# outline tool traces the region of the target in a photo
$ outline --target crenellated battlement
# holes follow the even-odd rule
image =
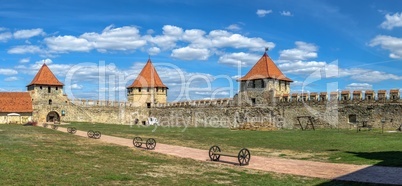
[[[351,91],[347,90],[337,91],[325,92],[295,93],[279,95],[275,95],[275,101],[278,103],[295,103],[300,102],[317,103],[336,102],[340,104],[359,103],[397,103],[402,102],[400,98],[400,89],[392,89],[390,90],[367,90],[363,91],[359,90]],[[160,108],[185,107],[224,107],[238,106],[233,98],[222,98],[224,99],[197,100],[185,101],[162,103],[157,103],[151,107]],[[79,99],[74,99],[69,101],[69,103],[77,106],[86,107],[122,107],[133,108],[139,106],[127,101],[124,102],[101,100]]]
[[[225,99],[220,99],[202,100],[182,101],[178,102],[173,102],[161,104],[157,104],[154,106],[160,108],[163,107],[199,107],[218,106],[234,106],[235,104],[232,98],[223,98]]]
[[[104,107],[139,107],[134,104],[130,102],[109,101],[103,100],[98,100],[80,99],[72,99],[74,100],[69,100],[69,103],[77,106],[86,107],[97,107],[95,106]]]
[[[151,107],[163,108],[166,107],[198,107],[219,106],[235,106],[235,103],[232,98],[225,98],[223,99],[199,100],[186,101],[174,102],[162,103],[158,103]],[[77,99],[72,99],[74,100],[69,100],[69,103],[73,105],[84,107],[97,107],[95,106],[104,107],[138,107],[138,106],[130,102],[107,101],[103,100],[78,99]]]
[[[388,91],[386,90],[367,90],[363,91],[359,90],[351,91],[347,90],[337,91],[332,91],[328,93],[326,92],[319,92],[321,93],[316,92],[306,93],[307,92],[299,93],[291,93],[289,98],[288,94],[281,96],[276,96],[277,101],[282,102],[318,102],[337,101],[340,103],[371,102],[400,102],[400,89],[392,89]]]

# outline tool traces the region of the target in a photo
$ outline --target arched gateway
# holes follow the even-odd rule
[[[54,121],[59,122],[60,120],[60,116],[56,111],[52,111],[48,113],[46,118],[46,122],[56,122]]]

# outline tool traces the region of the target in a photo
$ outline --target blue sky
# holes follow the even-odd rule
[[[291,1],[250,0],[246,1],[182,1],[172,0],[130,1],[126,0],[104,1],[67,1],[37,0],[16,1],[0,0],[1,5],[0,10],[0,91],[24,91],[44,61],[61,81],[65,83],[65,91],[70,98],[125,100],[125,87],[132,83],[145,63],[150,57],[163,81],[169,88],[168,101],[232,97],[238,89],[235,79],[245,74],[263,54],[265,47],[270,47],[268,54],[286,75],[295,81],[292,85],[293,92],[302,91],[316,92],[348,89],[354,90],[402,88],[402,1],[357,0],[352,2],[344,0],[333,1],[317,0]]]

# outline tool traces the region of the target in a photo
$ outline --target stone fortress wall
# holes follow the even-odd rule
[[[357,124],[366,121],[375,128],[396,129],[402,122],[402,100],[400,99],[399,90],[392,90],[388,91],[380,90],[376,92],[371,90],[364,93],[360,91],[348,92],[350,91],[330,92],[329,96],[325,92],[319,93],[294,93],[280,97],[271,95],[271,98],[265,98],[267,102],[263,104],[253,104],[249,102],[240,102],[237,100],[244,100],[236,96],[230,99],[200,100],[167,103],[163,104],[157,104],[149,108],[145,107],[137,107],[128,102],[124,102],[89,100],[68,100],[67,102],[56,105],[37,105],[34,107],[50,107],[43,110],[65,110],[66,114],[62,118],[63,121],[74,121],[123,124],[134,124],[137,118],[139,126],[147,121],[147,117],[156,117],[159,121],[159,125],[164,127],[175,126],[219,127],[261,129],[293,128],[299,127],[297,117],[300,116],[314,116],[315,127],[320,128],[355,128]],[[301,121],[304,124],[308,121],[302,118]]]

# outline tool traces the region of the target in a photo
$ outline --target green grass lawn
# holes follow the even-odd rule
[[[228,185],[348,185],[352,183],[325,180],[280,174],[268,173],[245,169],[240,167],[233,167],[215,163],[201,162],[189,159],[183,159],[128,147],[117,146],[90,139],[39,127],[26,127],[19,125],[0,125],[0,185],[217,185],[221,184]],[[119,134],[125,134],[129,130],[136,131],[140,130],[125,126],[109,125],[93,125],[76,124],[82,131],[86,127],[100,129],[106,133],[114,133],[110,131],[123,131]],[[158,130],[157,134],[169,136],[168,133],[179,134],[186,134],[171,130]],[[141,129],[142,134],[152,136],[145,129]]]
[[[179,127],[130,126],[126,125],[98,124],[78,123],[73,123],[68,126],[74,126],[79,130],[84,130],[95,129],[100,131],[104,134],[122,137],[131,139],[136,136],[144,138],[154,138],[160,143],[171,144],[197,148],[202,149],[206,149],[215,144],[220,146],[224,151],[237,152],[240,148],[245,147],[251,151],[252,155],[271,156],[329,162],[356,164],[363,164],[402,167],[402,133],[381,133],[381,131],[362,131],[357,133],[356,130],[345,130],[329,129],[312,131],[290,130],[268,131],[247,131],[231,130],[224,128],[217,128],[191,127],[187,128]]]

